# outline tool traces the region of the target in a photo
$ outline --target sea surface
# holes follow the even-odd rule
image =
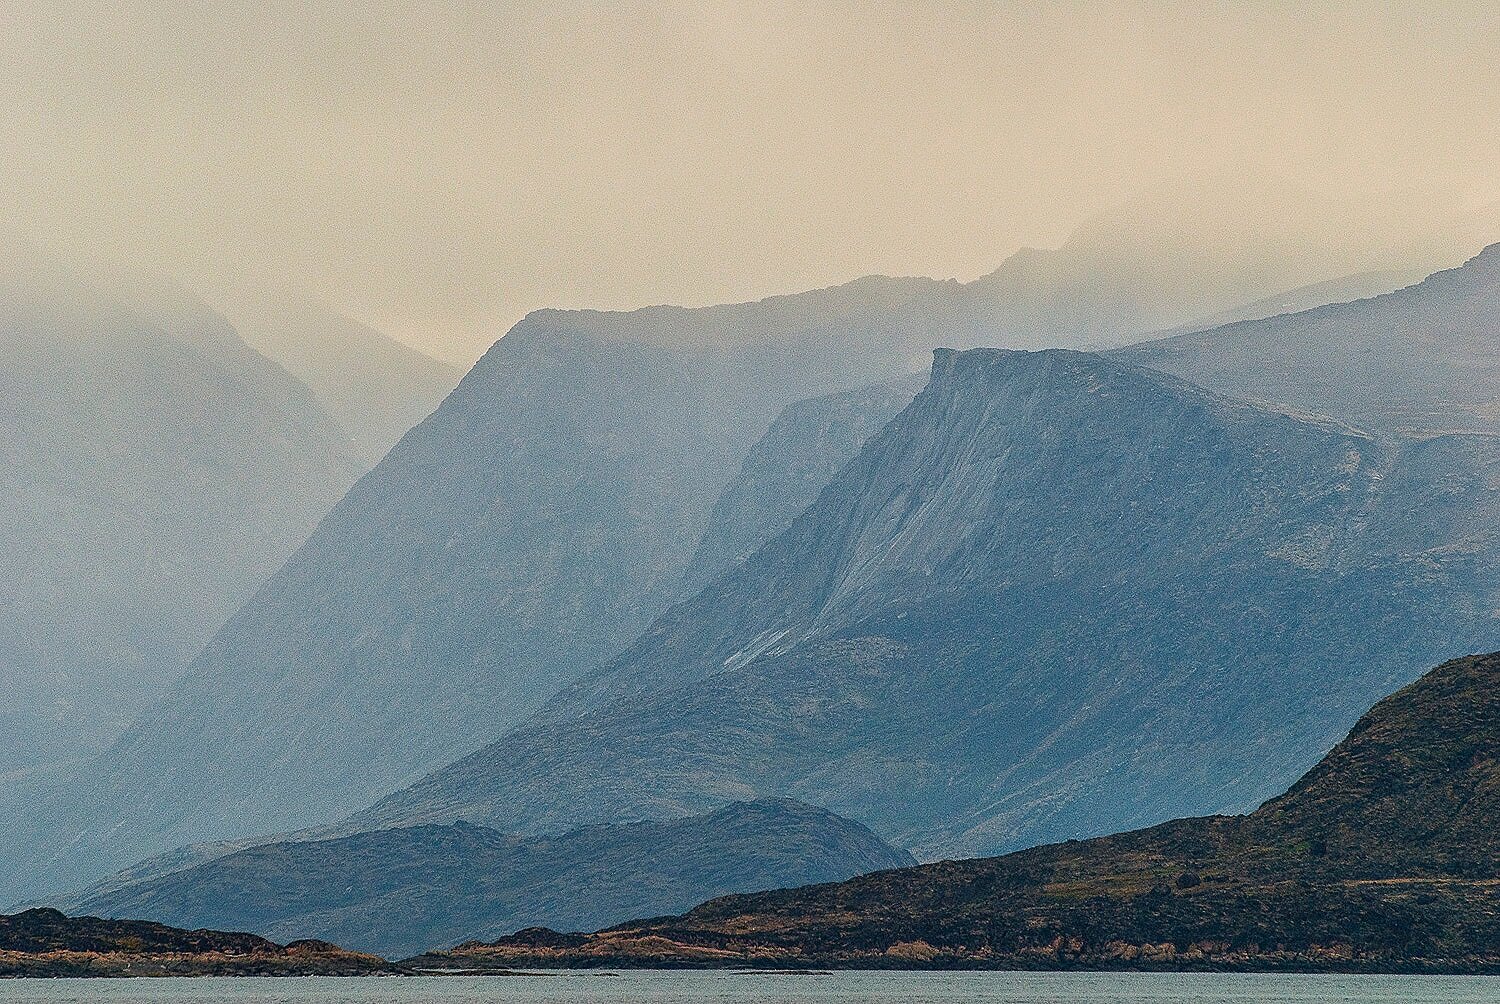
[[[876,1002],[880,1004],[946,1004],[964,1002],[999,1004],[1360,1004],[1472,1004],[1500,1002],[1500,977],[1322,976],[1294,975],[931,973],[865,973],[635,972],[575,972],[473,977],[360,978],[225,978],[0,980],[0,1002],[147,1004],[215,1004],[232,1001],[241,1004],[467,1004],[496,1001],[536,1004],[684,1004],[688,1002],[768,1002],[772,1004],[817,1004],[821,1002]]]

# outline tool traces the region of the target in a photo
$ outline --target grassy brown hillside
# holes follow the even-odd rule
[[[1247,816],[1186,819],[1109,837],[1049,845],[1003,856],[885,871],[839,883],[716,899],[678,917],[636,922],[586,936],[527,931],[492,945],[463,945],[453,953],[467,964],[805,965],[1068,968],[1246,968],[1500,972],[1500,657],[1499,653],[1451,661],[1375,706],[1327,756],[1286,793]]]

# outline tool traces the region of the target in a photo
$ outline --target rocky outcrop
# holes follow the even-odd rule
[[[68,917],[55,910],[35,909],[0,918],[0,977],[241,976],[295,976],[320,975],[355,976],[396,973],[402,970],[377,957],[348,951],[324,942],[303,939],[283,946],[250,934],[203,930],[183,930],[152,922],[133,920],[109,920],[87,916]]]
[[[694,593],[740,563],[792,524],[817,498],[826,485],[863,445],[910,402],[928,381],[926,372],[856,390],[797,402],[787,407],[742,462],[738,477],[723,492],[710,511],[707,525],[686,574],[686,592]]]

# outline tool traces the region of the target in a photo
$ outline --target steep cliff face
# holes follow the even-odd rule
[[[156,699],[215,630],[292,551],[355,478],[360,468],[344,435],[304,387],[273,363],[248,348],[223,318],[183,293],[131,304],[44,262],[9,258],[0,268],[0,506],[0,682],[7,696],[0,717],[0,775],[21,767],[43,774],[98,750],[120,734],[132,714]],[[13,775],[0,788],[0,798],[20,783]]]
[[[1294,788],[1245,817],[1182,819],[1146,830],[1028,850],[998,858],[950,862],[865,876],[843,883],[709,901],[683,916],[627,924],[589,937],[527,932],[496,944],[463,946],[447,957],[447,964],[787,964],[814,965],[1305,969],[1494,972],[1500,969],[1500,925],[1494,902],[1500,847],[1493,821],[1500,806],[1500,662],[1500,654],[1448,662],[1379,704]]]
[[[554,714],[394,795],[347,824],[365,826],[463,818],[511,829],[553,829],[573,823],[700,811],[730,799],[774,794],[800,798],[869,822],[886,838],[929,857],[982,853],[1144,824],[1186,813],[1249,807],[1284,786],[1331,744],[1370,701],[1444,655],[1497,642],[1495,521],[1500,514],[1500,447],[1486,436],[1392,442],[1223,399],[1173,378],[1076,352],[940,351],[929,388],[872,440],[789,529],[700,594],[668,611],[590,684],[570,723]]]
[[[909,855],[888,846],[863,827],[821,810],[790,801],[733,804],[711,814],[667,823],[648,822],[589,828],[561,835],[525,838],[465,824],[390,829],[325,841],[267,844],[85,902],[78,909],[104,916],[148,916],[188,928],[213,927],[255,931],[272,938],[314,937],[396,958],[540,924],[563,930],[586,930],[631,918],[677,912],[705,899],[729,893],[829,881],[914,863]]]
[[[1287,405],[1368,427],[1431,433],[1454,431],[1500,432],[1500,247],[1497,243],[1457,268],[1437,273],[1415,285],[1372,298],[1218,328],[1127,348],[1119,352],[1121,360],[1170,372],[1217,391],[1239,397]]]
[[[906,406],[928,381],[926,371],[868,387],[797,402],[787,407],[747,455],[736,478],[714,504],[686,576],[686,593],[695,592],[738,564],[785,529],[814,501],[843,465],[856,456],[863,444]]]

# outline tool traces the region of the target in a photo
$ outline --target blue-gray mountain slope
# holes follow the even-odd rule
[[[1458,268],[1436,273],[1419,283],[1381,296],[1188,334],[1120,350],[1120,359],[1175,374],[1223,394],[1291,406],[1367,427],[1420,432],[1500,431],[1500,244],[1494,244]]]
[[[1221,398],[1174,378],[1077,352],[939,352],[930,385],[847,466],[789,529],[695,597],[674,607],[536,728],[523,728],[350,819],[349,828],[465,819],[506,829],[548,831],[582,823],[689,814],[746,797],[793,796],[868,822],[886,838],[926,857],[977,854],[1131,827],[1183,814],[1254,806],[1316,760],[1372,700],[1450,654],[1496,647],[1500,441],[1480,434],[1390,440]]]
[[[1076,240],[1058,251],[1021,253],[975,283],[873,278],[758,303],[693,309],[661,307],[626,313],[539,311],[499,342],[433,415],[406,435],[212,641],[158,710],[139,718],[117,745],[44,798],[0,842],[0,898],[80,886],[144,857],[187,843],[289,830],[330,821],[505,733],[555,691],[614,657],[680,598],[712,508],[779,411],[791,402],[889,379],[922,368],[932,345],[1109,345],[1296,284],[1288,272],[1210,249],[1163,257],[1107,228],[1103,238]]]
[[[244,344],[226,320],[185,294],[159,292],[131,304],[35,256],[15,256],[0,263],[0,633],[0,799],[16,795],[24,780],[8,771],[26,769],[35,781],[103,748],[118,736],[135,713],[157,700],[216,629],[295,548],[362,470],[346,437],[301,383]]]

